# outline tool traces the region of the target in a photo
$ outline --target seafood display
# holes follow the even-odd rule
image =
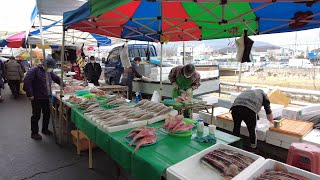
[[[144,126],[141,126],[130,131],[126,136],[126,138],[130,139],[131,141],[129,144],[130,146],[135,145],[134,153],[142,146],[154,143],[157,141],[157,136],[155,132],[155,128],[148,127]]]
[[[72,95],[72,96],[69,97],[68,100],[73,103],[81,103],[82,101],[82,99]]]
[[[97,88],[93,88],[90,92],[94,94],[98,97],[105,96],[106,94],[106,92]]]
[[[165,114],[171,111],[172,109],[167,107],[161,103],[152,102],[150,101],[144,100],[135,106],[129,106],[124,99],[109,98],[113,100],[110,101],[106,100],[102,102],[106,102],[110,105],[114,105],[119,106],[114,108],[108,109],[101,108],[98,103],[84,102],[78,106],[85,108],[84,115],[95,123],[103,127],[109,127],[122,125],[127,124],[130,122],[134,122],[143,121],[151,119],[156,116]],[[145,108],[142,108],[143,104]]]
[[[274,180],[272,179],[277,179],[282,180],[280,179],[291,180],[308,180],[310,179],[303,176],[293,173],[288,172],[288,171],[284,166],[279,163],[275,163],[273,169],[266,170],[265,172],[258,177],[254,178],[256,180],[264,180],[269,179]]]
[[[90,100],[86,100],[84,101],[79,104],[79,108],[86,109],[91,106],[91,105],[96,104],[96,103]]]
[[[230,179],[234,177],[247,167],[255,161],[251,158],[243,155],[234,151],[226,149],[217,149],[207,154],[203,157],[201,159],[202,162],[210,167],[212,167],[219,171],[225,179]]]
[[[166,130],[168,132],[174,133],[181,132],[185,132],[191,130],[194,126],[194,124],[187,124],[183,121],[184,117],[185,116],[180,115],[176,115],[174,118],[168,121],[163,125],[160,127],[159,128],[159,129],[162,128]]]
[[[68,94],[73,93],[76,91],[85,89],[86,88],[82,86],[78,86],[70,85],[72,86],[67,86],[64,88],[64,92]]]

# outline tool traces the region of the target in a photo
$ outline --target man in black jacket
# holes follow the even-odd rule
[[[270,106],[270,102],[267,95],[263,90],[259,89],[254,89],[256,90],[250,90],[243,92],[239,95],[238,95],[233,104],[231,108],[231,111],[234,123],[233,134],[236,136],[240,136],[240,132],[241,124],[242,120],[246,123],[252,148],[257,148],[256,125],[257,115],[263,105],[267,115],[267,119],[271,122],[273,121],[272,110],[271,112]]]
[[[93,56],[90,57],[90,62],[86,64],[84,68],[84,72],[86,77],[89,82],[94,84],[95,86],[99,86],[99,82],[98,81],[100,77],[101,73],[101,68],[100,64],[95,62],[95,57]]]

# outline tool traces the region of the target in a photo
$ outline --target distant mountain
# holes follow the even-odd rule
[[[315,49],[310,52],[320,52],[320,48],[316,49]]]
[[[235,47],[234,38],[229,38],[231,39],[225,39],[207,40],[199,41],[185,42],[186,46],[198,46],[204,44],[220,51],[221,50],[229,49],[230,50],[235,50]],[[280,47],[266,42],[256,41],[255,41],[253,47],[264,50],[263,49],[269,48],[273,49],[280,48]],[[177,47],[182,45],[182,42],[177,42],[175,43],[169,43],[165,46],[173,46]]]

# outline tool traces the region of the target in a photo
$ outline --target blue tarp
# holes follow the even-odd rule
[[[98,47],[103,46],[107,46],[111,45],[111,39],[107,38],[107,37],[91,33],[91,34],[97,41],[97,45]]]

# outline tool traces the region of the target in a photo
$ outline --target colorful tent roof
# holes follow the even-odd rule
[[[64,27],[97,34],[120,38],[155,42],[200,40],[224,38],[241,36],[243,29],[248,29],[248,35],[276,33],[296,31],[320,27],[320,3],[317,1],[283,0],[274,1],[270,0],[246,0],[242,1],[234,0],[223,0],[219,1],[207,0],[161,0],[91,0],[75,10],[64,13]]]

